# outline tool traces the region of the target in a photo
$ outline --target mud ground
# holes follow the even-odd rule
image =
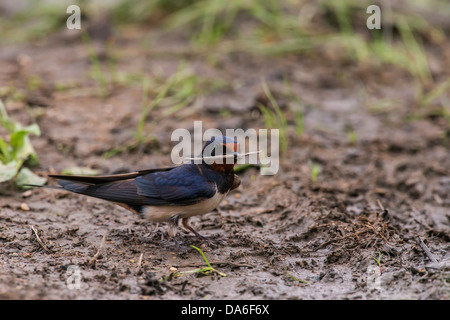
[[[147,34],[142,30],[134,30],[129,37],[117,36],[115,43],[118,71],[170,75],[176,71],[181,60],[186,61],[194,74],[210,79],[223,79],[232,85],[196,98],[202,107],[177,115],[159,118],[157,124],[152,121],[158,113],[151,113],[147,126],[154,139],[141,147],[106,158],[104,153],[131,140],[140,117],[142,93],[140,85],[110,84],[106,97],[98,95],[98,83],[90,77],[91,63],[86,46],[80,38],[63,31],[32,43],[4,45],[0,53],[0,82],[22,88],[26,96],[21,100],[9,100],[6,105],[10,116],[24,123],[38,122],[42,132],[41,137],[31,137],[41,162],[33,170],[43,176],[75,166],[91,167],[103,175],[172,165],[170,159],[170,134],[176,128],[192,129],[194,120],[202,120],[205,128],[265,128],[265,122],[257,107],[264,97],[260,80],[264,78],[280,105],[289,114],[286,105],[291,102],[284,80],[288,77],[304,111],[304,130],[302,135],[296,135],[289,115],[288,147],[282,158],[279,172],[274,176],[262,176],[256,167],[239,173],[243,184],[228,196],[217,211],[193,219],[193,224],[203,234],[222,241],[216,246],[207,246],[186,232],[180,232],[181,251],[168,238],[165,224],[147,223],[124,209],[102,201],[51,189],[18,190],[11,184],[2,185],[0,193],[0,297],[6,299],[449,299],[450,227],[450,131],[448,120],[416,105],[411,76],[396,67],[380,68],[348,62],[337,52],[264,58],[243,54],[218,55],[213,65],[200,56],[184,54],[187,44],[176,37],[163,37],[155,48],[144,48],[141,41]],[[449,47],[446,42],[441,47],[427,46],[435,77],[448,77],[450,68]],[[214,268],[223,274],[175,274],[207,266],[202,257],[190,244],[201,248]],[[31,74],[43,79],[38,87],[30,89],[25,83]],[[109,55],[105,42],[97,41],[95,47],[100,57]],[[371,101],[391,101],[390,108],[369,108]],[[312,177],[311,168],[315,164],[320,170],[315,181]],[[55,84],[66,83],[64,90],[57,90]],[[369,96],[361,95],[363,87]]]

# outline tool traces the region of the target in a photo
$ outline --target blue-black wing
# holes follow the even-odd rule
[[[96,177],[73,176],[53,175],[52,177],[59,178],[58,183],[66,190],[114,202],[126,204],[134,207],[148,205],[158,206],[163,205],[189,205],[214,196],[216,189],[215,184],[202,175],[200,170],[194,165],[189,164],[173,168],[142,171],[128,174]]]
[[[185,205],[194,204],[203,200],[213,197],[217,191],[215,184],[204,176],[198,166],[193,164],[187,164],[167,172],[159,172],[138,177],[134,180],[134,184],[138,186],[138,194],[157,201],[164,201],[170,204]]]

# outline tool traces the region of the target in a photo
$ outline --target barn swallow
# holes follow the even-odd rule
[[[146,170],[123,174],[100,176],[51,175],[49,177],[58,179],[59,186],[52,187],[109,201],[125,208],[145,219],[152,222],[169,222],[168,234],[176,242],[175,236],[180,219],[184,227],[200,239],[207,240],[207,238],[201,235],[190,225],[189,220],[192,216],[205,214],[217,208],[229,191],[237,188],[241,184],[238,176],[234,174],[234,168],[239,154],[236,140],[225,136],[217,136],[206,142],[202,151],[202,157],[206,148],[211,151],[210,158],[219,158],[226,155],[231,155],[233,159],[229,162],[222,158],[218,161],[206,161],[206,157],[200,159],[202,163],[195,163],[194,158],[188,163],[173,167]],[[219,150],[220,156],[215,156],[215,150]]]

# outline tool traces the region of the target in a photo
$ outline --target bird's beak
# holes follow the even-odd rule
[[[258,150],[260,151],[252,152],[244,153],[242,154],[238,152],[234,152],[233,154],[235,158],[242,158],[249,155],[253,154],[257,154],[262,152],[262,150]]]

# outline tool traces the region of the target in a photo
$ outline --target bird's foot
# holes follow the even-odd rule
[[[168,247],[169,247],[175,252],[180,254],[187,253],[190,249],[190,247],[182,240],[178,238],[180,237],[169,237],[169,239],[166,239],[165,243],[166,243]]]
[[[201,241],[201,245],[205,245],[211,248],[215,248],[219,246],[224,244],[224,240],[220,238],[213,238],[204,236],[199,234],[200,235],[196,235],[197,239],[198,239]]]
[[[220,239],[212,239],[211,237],[207,237],[202,235],[193,228],[189,223],[189,218],[183,218],[182,221],[183,227],[193,233],[197,239],[201,240],[203,245],[203,243],[210,247],[216,247],[220,244],[222,244],[222,240]]]

